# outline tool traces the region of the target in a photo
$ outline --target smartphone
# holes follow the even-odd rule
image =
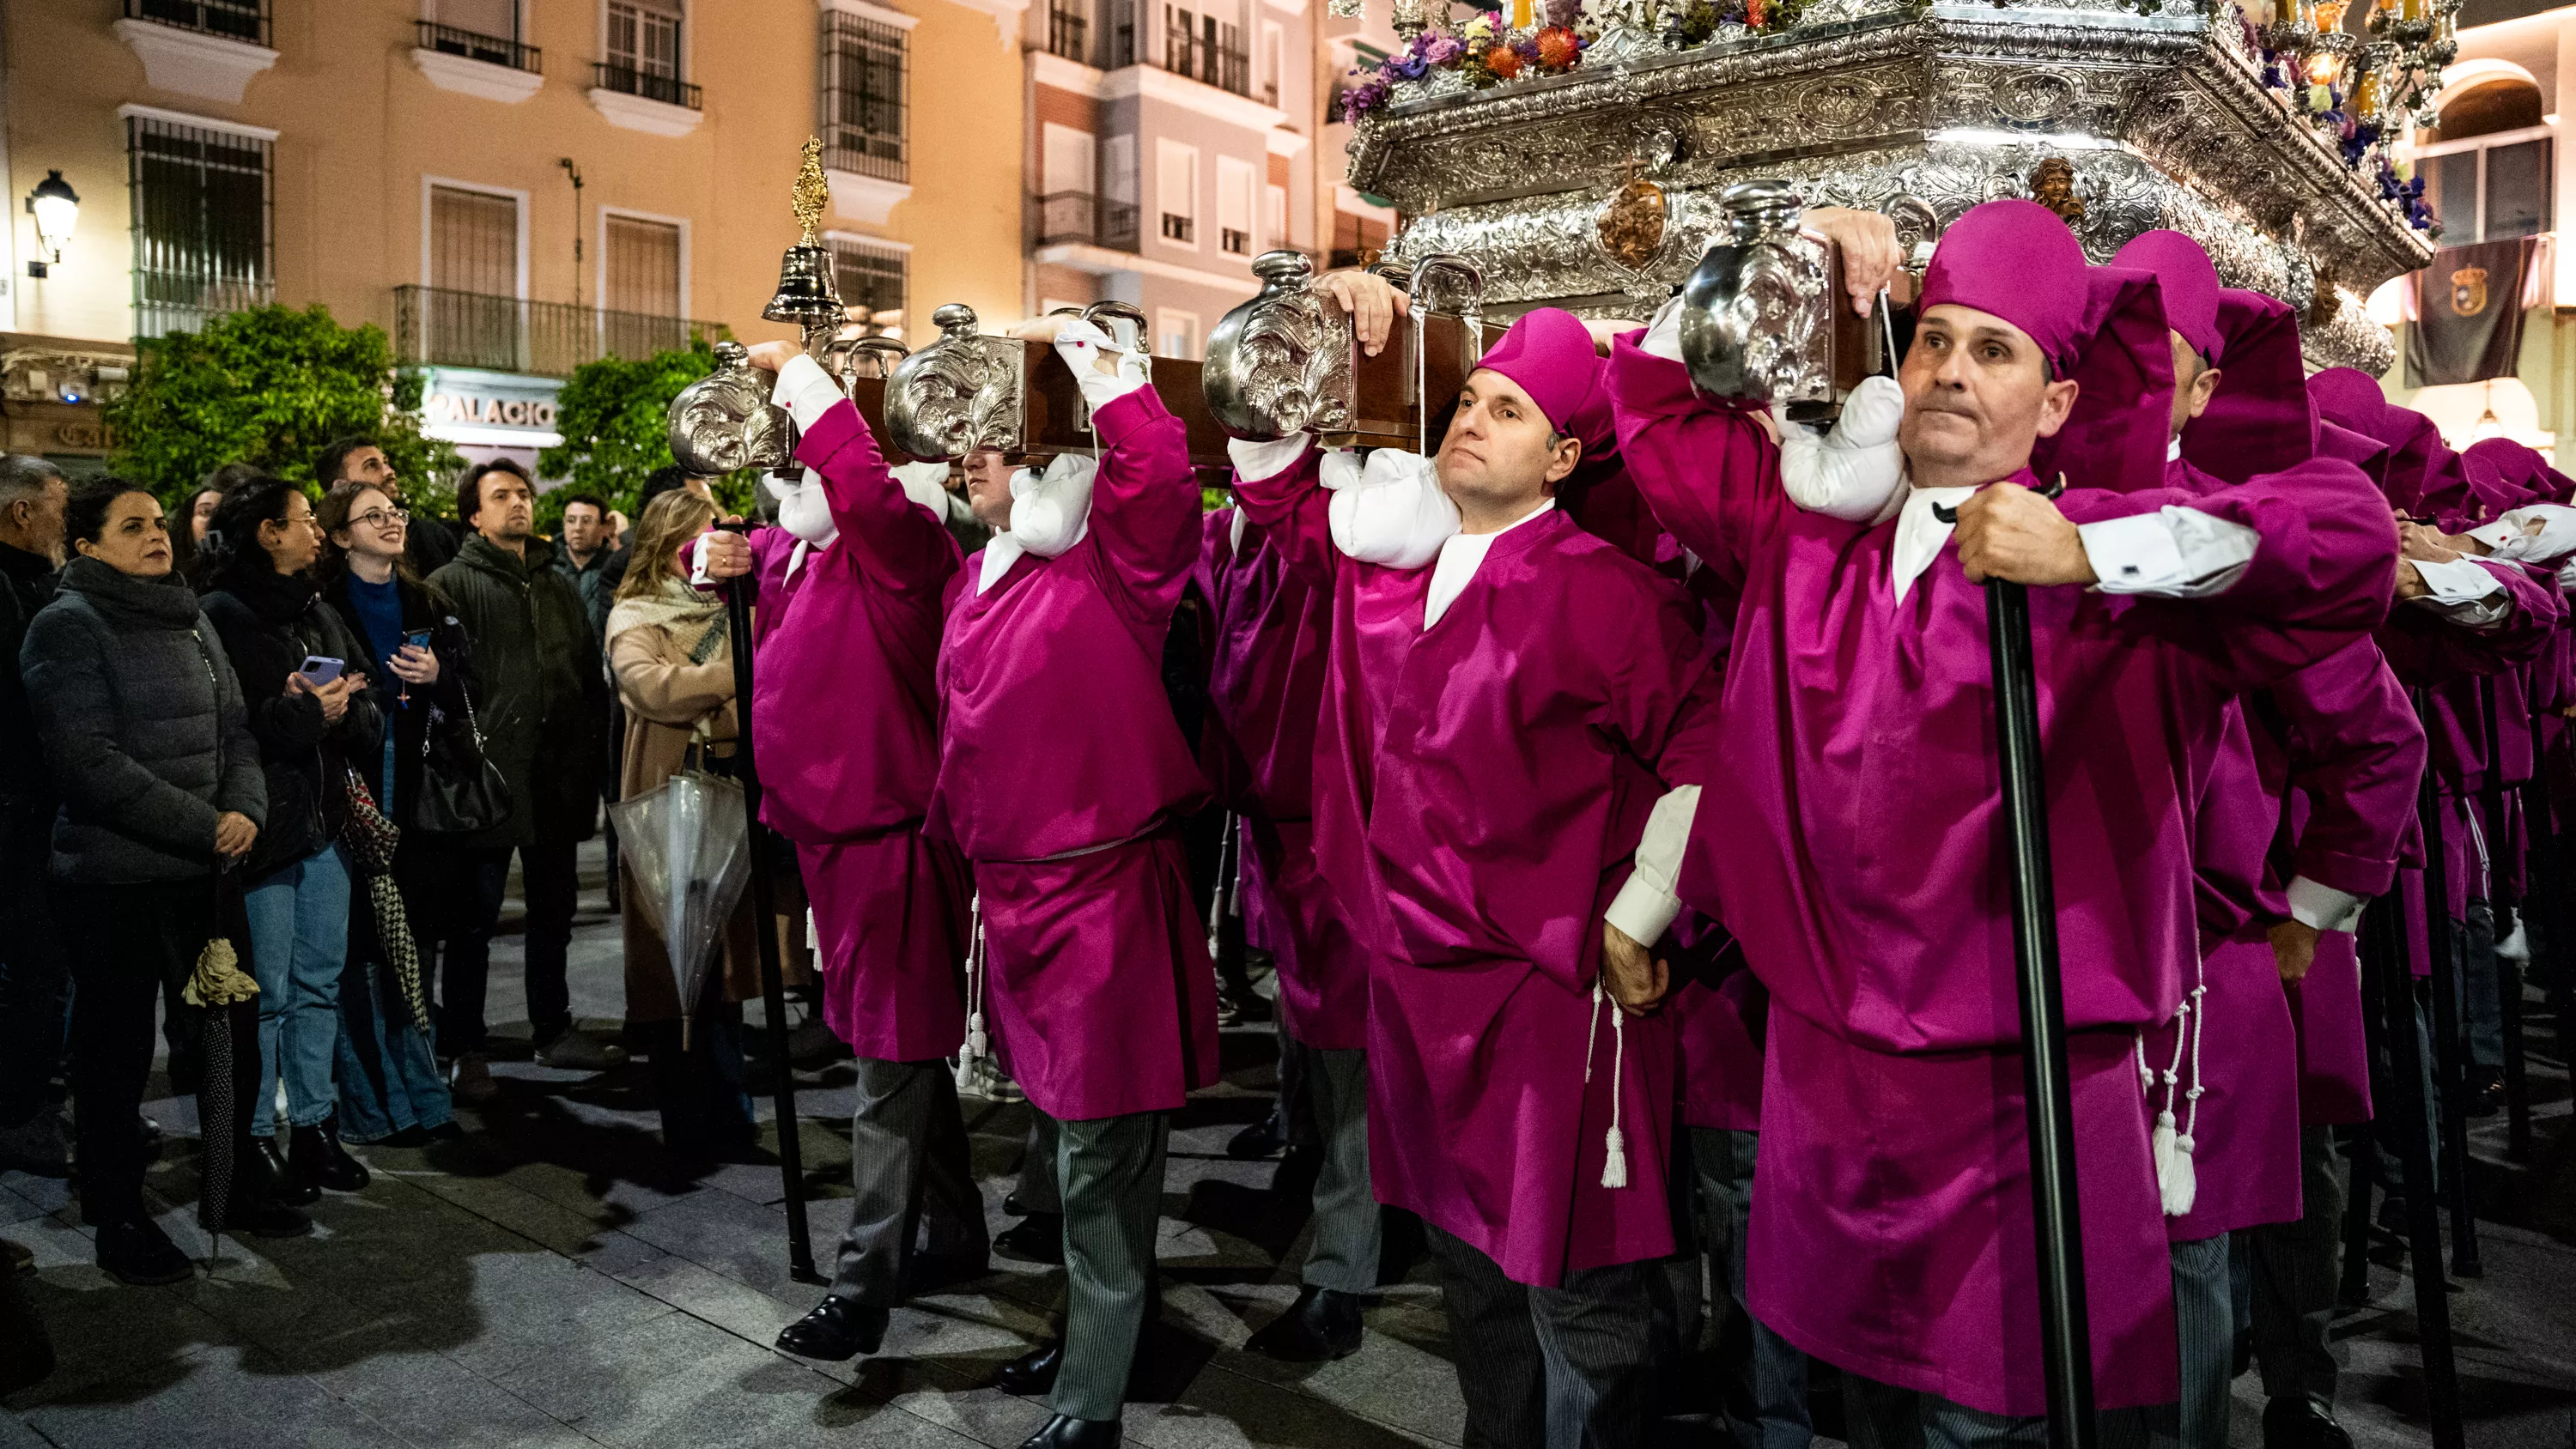
[[[309,686],[318,689],[335,681],[341,674],[344,668],[344,660],[327,656],[307,655],[298,674]]]
[[[409,647],[428,650],[432,636],[429,631],[423,630],[410,633],[405,636],[405,645]],[[404,681],[398,690],[397,702],[407,707],[408,701],[408,681]]]
[[[431,642],[432,636],[430,632],[425,630],[411,633],[405,636],[405,644],[410,647],[428,649]]]

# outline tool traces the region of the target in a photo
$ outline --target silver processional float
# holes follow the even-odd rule
[[[1486,340],[1483,323],[1549,304],[1589,317],[1641,318],[1681,291],[1685,360],[1702,391],[1828,417],[1857,380],[1891,365],[1892,334],[1841,307],[1837,257],[1798,231],[1801,208],[1829,204],[1886,214],[1917,270],[1946,225],[1986,199],[2026,196],[2060,215],[2097,263],[2144,230],[2171,227],[2202,243],[2225,285],[2270,294],[2295,310],[2311,363],[2384,372],[2393,346],[2362,304],[2377,285],[2428,263],[2435,224],[2396,143],[2430,123],[2440,71],[2454,56],[2457,0],[1517,0],[1458,21],[1432,0],[1391,0],[1403,48],[1346,86],[1350,186],[1391,203],[1407,221],[1374,266],[1414,294],[1410,332],[1372,358],[1310,286],[1311,259],[1281,250],[1253,262],[1262,290],[1212,329],[1205,365],[1157,359],[1156,388],[1191,428],[1193,460],[1221,468],[1224,437],[1272,438],[1307,429],[1332,446],[1424,447]],[[2094,1420],[2027,607],[2016,585],[1992,585],[1989,614],[2011,847],[2052,1442],[2069,1449],[2098,1444]],[[1021,456],[1082,445],[1066,398],[1040,399],[1019,340],[983,335],[968,309],[936,313],[942,333],[867,395],[845,381],[880,438],[915,456],[954,458],[979,445]],[[2462,1444],[2438,1247],[2418,1243],[2416,1281],[2435,1449]],[[674,427],[674,454],[728,467],[766,463],[785,420],[760,414],[766,393],[725,426]],[[1362,0],[1327,0],[1334,15],[1358,15]]]

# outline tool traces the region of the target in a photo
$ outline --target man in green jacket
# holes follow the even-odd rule
[[[485,1062],[484,1002],[490,940],[497,926],[513,850],[519,855],[526,901],[526,994],[539,1062],[564,1069],[603,1070],[623,1062],[624,1053],[573,1031],[565,967],[577,890],[576,847],[596,825],[598,734],[607,692],[599,648],[576,585],[553,566],[553,545],[532,535],[535,487],[525,471],[505,458],[471,467],[458,486],[459,516],[471,531],[453,561],[435,571],[430,581],[452,599],[473,647],[477,719],[487,755],[510,787],[513,809],[507,822],[462,841],[467,873],[458,884],[467,918],[449,946],[440,994],[439,1049],[456,1061],[455,1094],[466,1101],[488,1100],[496,1091]]]

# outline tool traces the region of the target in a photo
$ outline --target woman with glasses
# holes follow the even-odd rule
[[[372,484],[343,483],[332,486],[317,514],[325,542],[321,592],[365,646],[371,672],[382,681],[387,721],[381,753],[360,766],[377,808],[399,833],[391,867],[405,913],[407,939],[387,945],[384,926],[363,894],[350,915],[349,966],[343,976],[338,1084],[341,1132],[350,1141],[406,1146],[457,1135],[448,1083],[436,1062],[429,1021],[413,1021],[395,960],[407,948],[424,984],[435,979],[438,944],[463,927],[449,903],[462,897],[466,857],[448,839],[415,828],[426,744],[433,729],[453,732],[458,743],[471,744],[467,639],[448,598],[416,576],[406,556],[410,520],[390,494]]]

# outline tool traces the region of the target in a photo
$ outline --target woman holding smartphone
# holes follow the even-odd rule
[[[363,644],[320,598],[312,575],[324,542],[310,500],[301,488],[276,478],[259,478],[226,493],[204,538],[199,560],[213,586],[204,605],[243,684],[251,733],[258,742],[270,805],[266,828],[243,868],[253,967],[259,986],[261,1081],[251,1127],[261,1151],[309,1203],[325,1189],[354,1192],[367,1184],[367,1172],[337,1141],[333,1068],[339,1041],[338,997],[347,948],[352,876],[339,837],[350,809],[348,767],[365,768],[380,758],[382,719]],[[292,1143],[278,1150],[273,1102],[283,1080]]]
[[[325,540],[322,595],[363,643],[389,721],[381,754],[361,768],[379,809],[401,833],[392,868],[424,980],[434,979],[438,943],[460,926],[449,903],[463,898],[465,856],[444,838],[414,829],[425,748],[431,729],[470,733],[468,642],[449,599],[417,576],[406,558],[409,517],[392,495],[370,484],[341,483],[328,492],[317,515]],[[376,915],[359,892],[351,913],[348,968],[342,977],[339,1076],[340,1129],[345,1140],[403,1145],[457,1135],[449,1084],[437,1065],[429,1022],[412,1021]]]

